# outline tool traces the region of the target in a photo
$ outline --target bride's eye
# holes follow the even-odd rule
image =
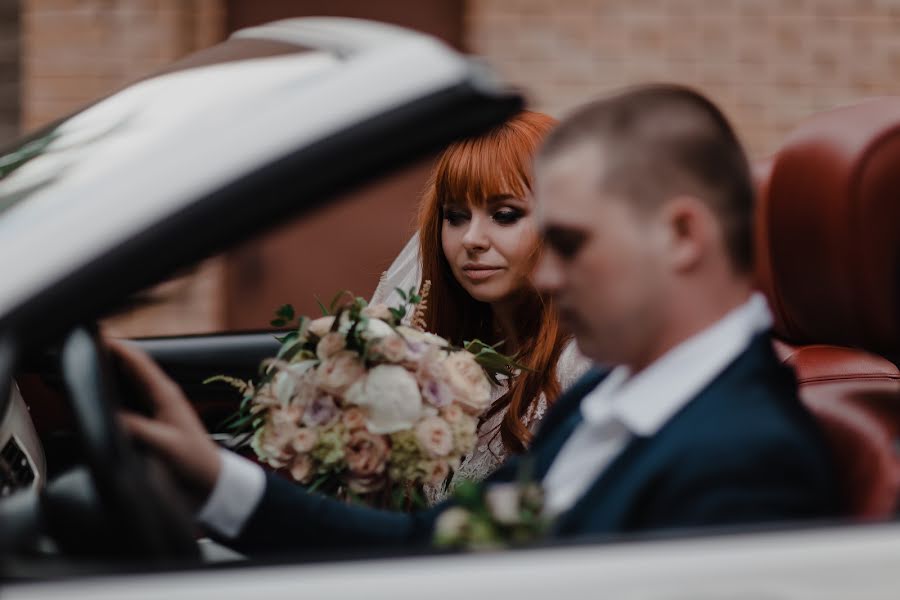
[[[493,220],[499,224],[504,225],[510,225],[515,223],[522,218],[523,212],[519,210],[511,208],[504,208],[497,211],[493,214]]]
[[[460,225],[468,219],[468,213],[464,211],[460,210],[450,209],[444,209],[444,219],[449,225],[453,226]]]

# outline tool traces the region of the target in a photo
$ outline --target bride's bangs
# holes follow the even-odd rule
[[[538,141],[527,136],[518,135],[514,128],[502,127],[481,138],[465,140],[449,147],[437,168],[436,186],[437,196],[442,205],[453,204],[463,204],[467,206],[482,207],[492,196],[511,195],[517,198],[527,198],[531,191],[531,165]]]

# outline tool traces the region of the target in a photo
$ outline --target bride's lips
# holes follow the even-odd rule
[[[503,268],[488,265],[472,264],[465,264],[462,269],[464,275],[469,279],[475,281],[479,281],[487,279],[500,272]]]

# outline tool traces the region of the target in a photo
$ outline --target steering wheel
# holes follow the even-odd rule
[[[87,465],[103,512],[103,521],[109,525],[115,547],[110,551],[125,557],[164,560],[199,557],[198,547],[193,535],[192,523],[181,497],[165,476],[167,471],[150,457],[138,452],[118,426],[115,415],[120,399],[127,400],[119,395],[115,366],[94,332],[80,326],[69,334],[62,348],[61,363],[63,379],[70,396],[80,433]]]

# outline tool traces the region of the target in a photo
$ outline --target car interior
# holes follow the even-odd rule
[[[900,375],[896,362],[900,357],[900,235],[896,227],[900,189],[900,98],[880,98],[810,116],[791,133],[774,156],[753,165],[757,186],[757,277],[775,315],[774,343],[780,356],[797,374],[802,399],[817,417],[835,455],[846,496],[849,521],[891,520],[896,514],[900,487]],[[57,553],[108,562],[130,548],[128,535],[146,540],[130,557],[159,559],[161,565],[174,557],[191,561],[198,558],[188,513],[157,466],[136,453],[118,432],[111,413],[117,397],[128,396],[127,382],[118,380],[97,343],[96,329],[90,325],[76,328],[59,347],[37,349],[20,358],[14,380],[29,411],[46,458],[47,486],[67,489],[63,494],[41,496],[43,526],[57,543],[49,550],[19,529],[0,534],[0,549],[40,560]],[[202,381],[221,372],[244,378],[255,373],[261,360],[277,351],[278,345],[270,330],[138,339],[138,343],[184,388],[207,427],[214,432],[236,407],[238,398]],[[90,475],[77,467],[86,463],[94,476],[102,506],[133,509],[111,520],[92,503],[78,496]],[[22,459],[14,447],[2,450],[4,477],[19,488],[32,486],[27,474],[13,472]],[[0,502],[0,520],[10,522],[32,512]],[[145,482],[119,476],[127,469],[148,469],[153,475]],[[31,578],[46,572],[19,563],[7,568]],[[135,523],[126,531],[111,531],[108,524]],[[159,540],[160,531],[177,533]],[[89,440],[82,432],[101,432]],[[145,485],[157,488],[151,495]]]
[[[900,489],[900,454],[898,450],[900,372],[895,364],[900,346],[898,326],[897,229],[893,226],[900,183],[896,166],[900,157],[900,98],[881,98],[813,115],[804,121],[788,137],[775,156],[754,166],[758,192],[757,243],[757,272],[760,288],[766,293],[775,317],[775,344],[780,356],[797,374],[802,399],[818,419],[834,451],[846,497],[848,517],[859,519],[891,518],[897,509]]]

